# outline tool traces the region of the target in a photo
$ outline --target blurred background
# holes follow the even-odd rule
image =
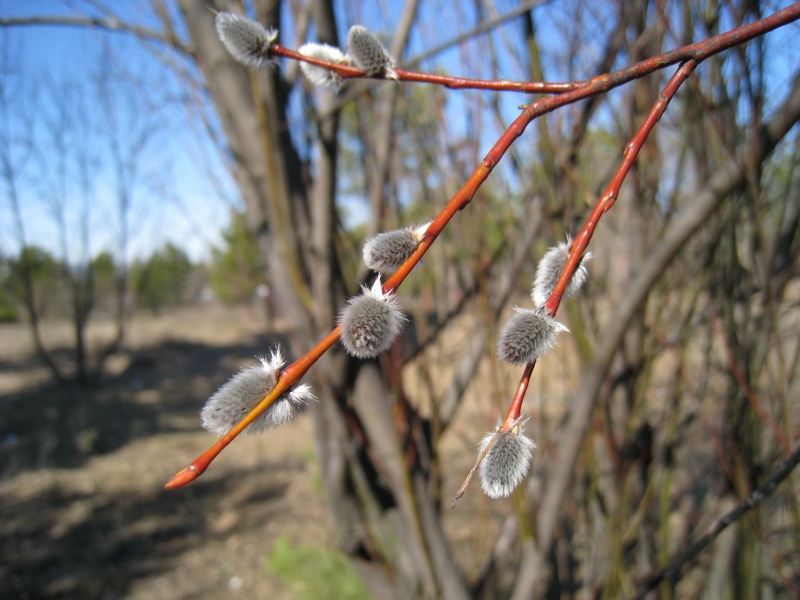
[[[373,278],[359,262],[363,239],[381,231],[428,222],[446,205],[531,96],[388,81],[348,81],[337,91],[313,89],[290,60],[251,73],[228,57],[214,30],[214,10],[230,10],[280,30],[279,43],[295,50],[308,40],[343,47],[351,24],[363,24],[380,37],[400,67],[464,77],[524,81],[582,81],[772,14],[789,2],[652,1],[544,1],[168,0],[0,0],[0,598],[628,598],[765,480],[800,438],[800,309],[799,29],[795,22],[703,62],[674,98],[591,241],[588,284],[558,312],[570,331],[536,367],[523,411],[536,444],[530,475],[509,500],[489,501],[475,481],[453,511],[449,502],[475,460],[477,443],[506,411],[522,372],[495,360],[496,335],[515,306],[531,307],[529,292],[537,262],[547,248],[576,233],[622,160],[623,153],[675,66],[534,120],[398,293],[409,323],[393,350],[373,361],[355,361],[335,346],[306,376],[321,402],[281,429],[236,440],[195,484],[167,493],[162,485],[215,440],[200,428],[199,409],[221,383],[277,345],[294,361],[331,330],[346,299]],[[794,475],[651,594],[659,598],[791,598],[800,596],[800,480]]]

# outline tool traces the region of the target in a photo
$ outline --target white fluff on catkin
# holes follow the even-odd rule
[[[270,47],[276,40],[278,36],[277,30],[267,29],[259,23],[238,15],[228,12],[218,12],[215,21],[216,29],[219,37],[225,47],[235,60],[248,67],[253,68],[260,67],[264,62],[268,62],[270,57],[269,51]]]
[[[210,397],[200,413],[202,425],[206,430],[221,435],[227,432],[264,399],[275,386],[284,360],[279,349],[275,349],[269,358],[260,357],[258,366],[246,368],[235,374]],[[301,407],[316,399],[307,384],[300,384],[287,391],[277,399],[245,429],[243,433],[256,433],[282,425],[291,420]]]
[[[335,71],[306,62],[300,61],[300,67],[304,75],[312,84],[317,86],[336,89],[341,85],[342,78]],[[342,64],[348,64],[349,58],[337,48],[326,44],[307,43],[299,48],[298,52],[303,55],[333,63]]]
[[[422,238],[430,223],[417,227],[411,227],[380,233],[365,242],[362,252],[364,264],[371,270],[384,274],[391,273],[401,266],[416,250]]]
[[[340,341],[350,355],[362,359],[374,358],[391,347],[406,320],[399,308],[394,294],[384,294],[381,287],[380,277],[371,288],[362,287],[362,295],[351,298],[341,314],[339,322],[342,328]]]
[[[549,249],[538,264],[531,295],[535,305],[539,307],[543,307],[555,288],[557,283],[567,264],[572,240],[568,236],[567,240]],[[564,297],[572,296],[578,291],[587,279],[588,273],[585,262],[592,258],[591,252],[587,252],[582,257],[565,290]]]
[[[397,79],[397,75],[394,69],[394,62],[377,37],[366,28],[360,25],[355,25],[348,31],[347,46],[348,53],[355,65],[370,76],[384,75],[393,79]]]
[[[523,365],[534,361],[554,348],[557,342],[558,333],[568,330],[565,326],[548,315],[540,308],[531,310],[517,307],[514,314],[505,324],[500,334],[498,342],[498,356],[502,361],[515,365]]]
[[[532,449],[536,447],[533,441],[524,435],[524,420],[517,419],[507,431],[499,432],[499,424],[495,431],[486,435],[479,445],[478,454],[482,453],[491,442],[492,444],[480,465],[479,472],[482,488],[487,495],[494,499],[508,497],[524,478],[527,474],[530,466]]]

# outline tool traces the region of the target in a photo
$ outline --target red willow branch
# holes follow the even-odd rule
[[[619,194],[620,188],[647,138],[666,110],[670,101],[699,63],[694,60],[687,60],[672,77],[649,112],[642,125],[625,149],[623,162],[596,204],[586,223],[574,240],[571,246],[569,259],[553,291],[545,304],[545,311],[551,316],[555,316],[562,297],[571,278],[580,264],[581,258],[602,215],[611,208]],[[496,435],[511,429],[520,417],[523,403],[536,364],[535,360],[526,365],[505,418]],[[454,497],[452,509],[465,491],[473,474],[491,446],[491,441],[478,459]]]
[[[698,61],[691,59],[684,63],[672,77],[662,91],[640,128],[625,148],[623,161],[593,209],[583,227],[572,242],[569,259],[551,295],[545,304],[545,311],[551,316],[555,316],[566,288],[570,280],[580,264],[581,259],[603,214],[613,206],[619,194],[620,189],[641,149],[649,135],[666,110],[669,103],[680,87],[698,65]],[[535,363],[534,361],[524,371],[511,405],[504,422],[503,427],[507,428],[519,418],[523,401]]]
[[[384,293],[394,293],[456,213],[467,206],[477,191],[514,141],[522,134],[533,119],[561,107],[605,92],[670,65],[689,60],[698,63],[708,57],[757,37],[800,18],[800,2],[768,17],[702,41],[651,58],[615,72],[599,76],[577,89],[541,99],[528,105],[501,136],[464,185],[429,226],[416,251],[383,285]],[[300,381],[313,364],[339,339],[342,328],[338,326],[307,354],[285,368],[271,392],[237,424],[187,467],[175,474],[164,487],[171,489],[187,485],[201,475],[220,452],[282,394]],[[579,259],[578,249],[584,236],[579,236],[573,246],[570,259],[562,279],[574,270]],[[613,196],[607,195],[614,189],[611,184],[600,205],[601,210],[611,207],[618,191]],[[319,66],[334,66],[292,52],[298,60],[305,60]],[[566,284],[561,280],[547,305],[557,296],[559,301]],[[520,385],[522,397],[528,382]],[[271,48],[283,48],[274,44]]]
[[[718,166],[714,174],[692,192],[692,200],[667,228],[660,240],[642,261],[623,298],[613,308],[602,333],[592,363],[582,372],[580,383],[574,393],[566,421],[558,436],[558,451],[551,459],[547,477],[535,515],[535,538],[524,541],[512,600],[526,600],[534,596],[545,584],[548,560],[560,523],[560,516],[580,452],[585,446],[586,434],[597,399],[613,359],[634,316],[643,305],[650,291],[690,238],[746,178],[745,164],[761,164],[800,119],[800,73],[795,73],[787,98],[776,111],[771,121],[753,130],[744,149]]]
[[[424,73],[393,67],[398,81],[438,84],[451,89],[479,89],[499,91],[512,91],[528,93],[558,93],[578,89],[586,84],[586,82],[520,82],[505,80],[485,80]],[[323,60],[302,54],[278,44],[271,44],[270,49],[270,56],[280,56],[309,63],[335,72],[343,79],[368,78],[382,80],[387,80],[383,75],[368,76],[363,70],[356,67]]]

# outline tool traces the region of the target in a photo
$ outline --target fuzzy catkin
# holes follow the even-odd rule
[[[231,377],[206,403],[201,412],[202,426],[207,430],[218,435],[226,433],[254,408],[276,385],[280,368],[283,364],[283,357],[278,349],[268,359],[260,357],[258,366],[246,368]],[[308,385],[302,384],[294,387],[283,394],[277,399],[243,431],[244,434],[257,433],[269,428],[275,428],[291,420],[299,408],[316,399]]]
[[[572,241],[569,237],[566,242],[562,242],[551,248],[545,254],[538,265],[531,295],[535,305],[539,307],[543,307],[555,288],[559,279],[567,264]],[[588,275],[585,263],[591,258],[592,254],[588,252],[583,255],[564,292],[564,297],[569,297],[576,293],[584,283]]]
[[[533,441],[524,436],[523,422],[517,419],[507,431],[490,433],[484,437],[479,446],[479,455],[494,440],[493,444],[481,463],[479,473],[483,490],[490,497],[494,499],[508,497],[527,474],[530,466],[532,449],[536,447]]]
[[[367,240],[362,251],[363,262],[369,269],[383,274],[393,272],[405,262],[416,250],[429,224],[416,228],[405,228],[381,233]]]
[[[355,25],[349,30],[347,42],[348,53],[357,67],[364,71],[369,77],[384,74],[394,79],[398,78],[393,68],[393,61],[377,37],[366,28],[360,25]]]
[[[218,36],[230,54],[240,63],[251,68],[257,68],[270,58],[269,51],[271,44],[275,42],[279,33],[273,29],[268,30],[259,23],[229,12],[219,12],[216,16],[215,23]]]
[[[351,298],[339,317],[342,330],[340,341],[350,355],[360,359],[373,358],[390,348],[406,320],[399,309],[394,295],[383,294],[379,278],[371,289],[362,288],[363,293],[359,296]]]
[[[566,327],[548,315],[540,308],[532,310],[517,307],[514,314],[506,323],[501,332],[498,342],[498,356],[502,361],[515,365],[522,365],[532,362],[554,348],[557,342],[557,334],[562,331],[569,331]]]
[[[338,88],[341,84],[342,78],[334,71],[305,62],[301,61],[300,67],[306,78],[313,84],[317,86],[329,88]],[[299,48],[298,52],[303,55],[334,63],[345,64],[349,61],[349,58],[337,48],[326,44],[307,43]]]

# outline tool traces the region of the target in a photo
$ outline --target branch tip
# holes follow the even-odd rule
[[[175,474],[165,485],[165,489],[176,489],[187,485],[197,479],[201,473],[199,469],[193,464],[192,464]]]

